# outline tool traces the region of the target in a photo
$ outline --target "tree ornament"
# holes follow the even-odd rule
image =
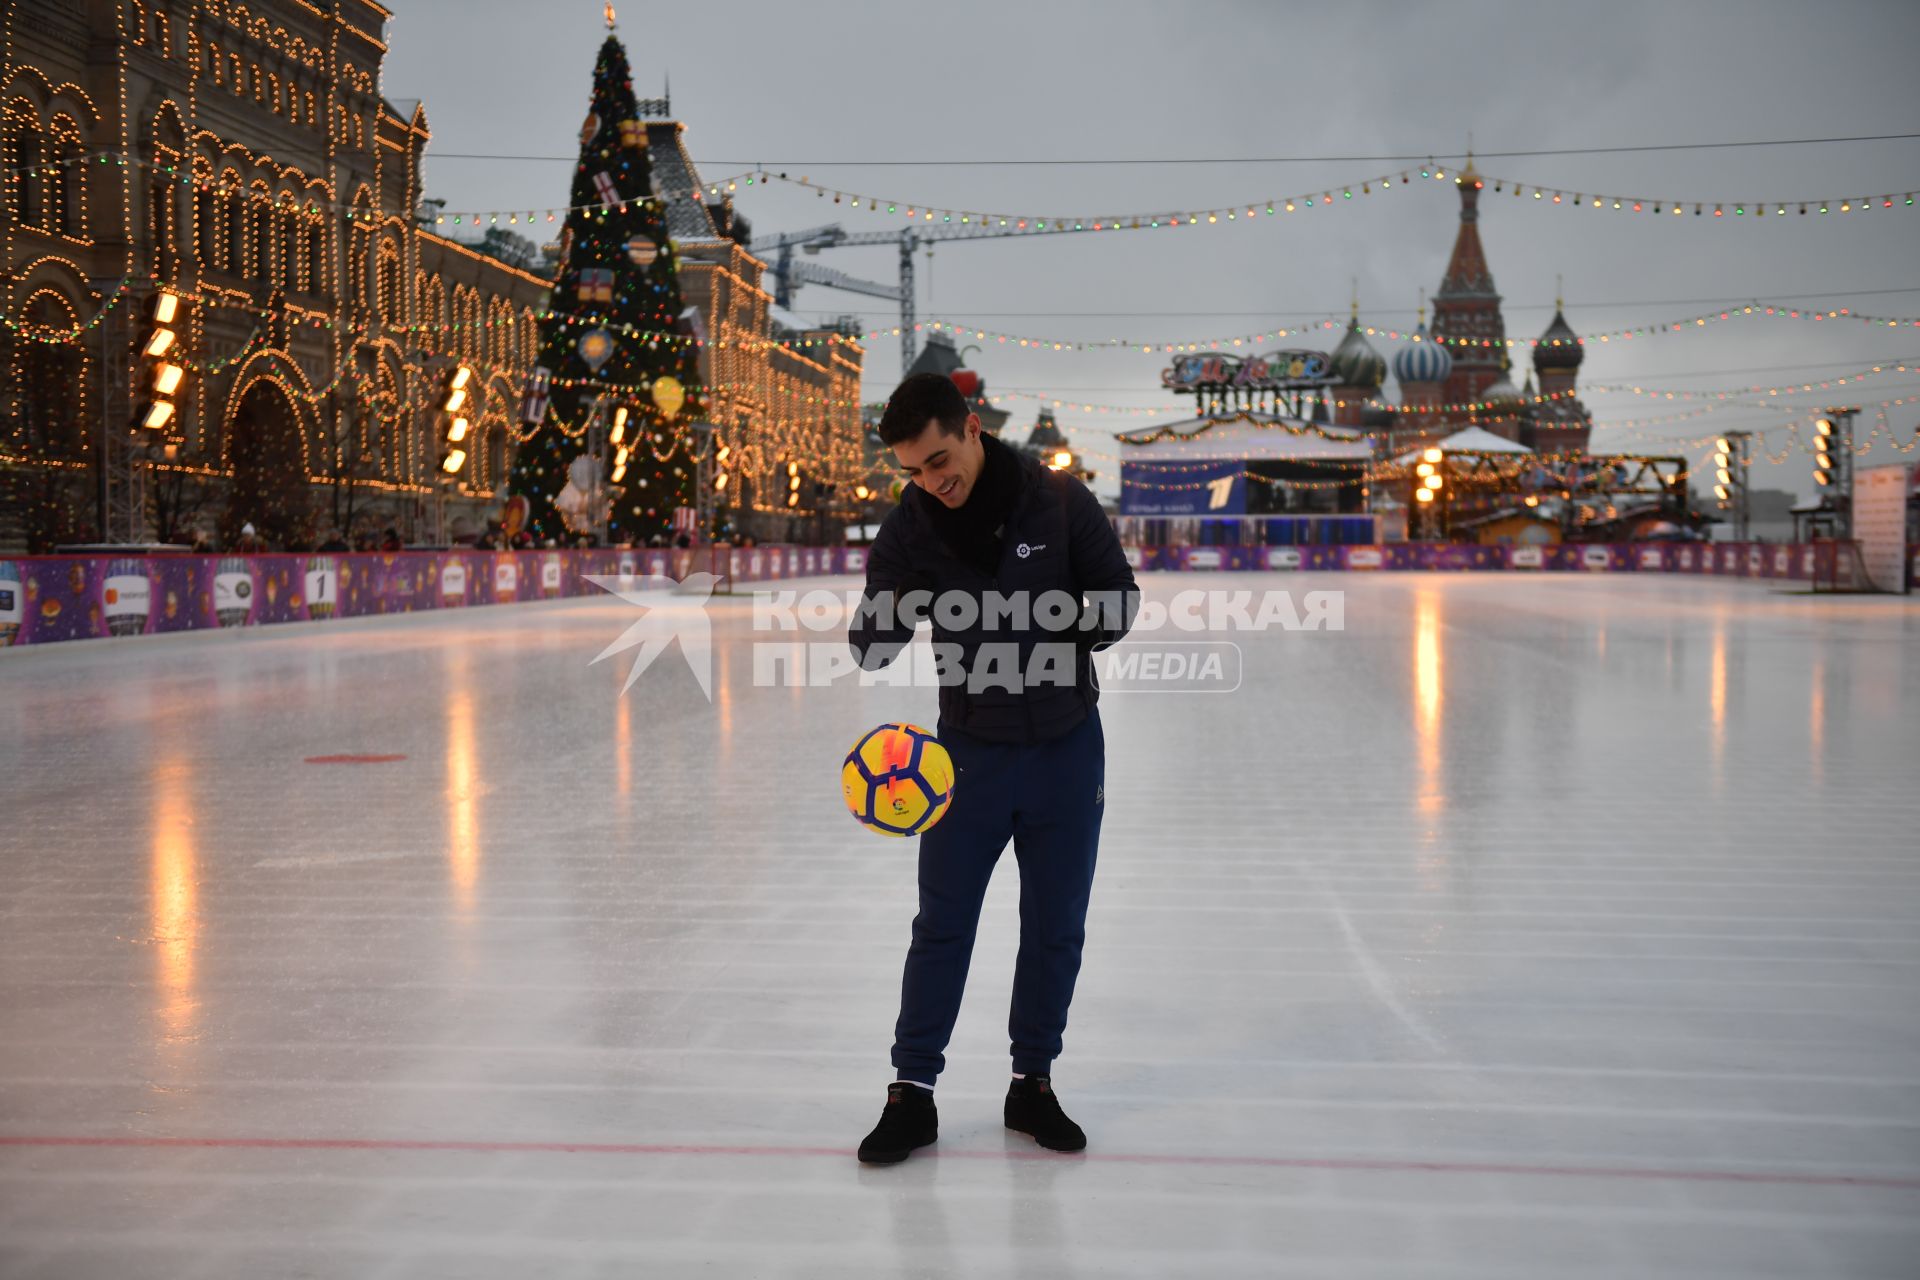
[[[580,133],[580,142],[583,147],[590,145],[593,139],[598,133],[601,127],[601,118],[596,114],[590,113],[583,122]]]
[[[527,379],[521,406],[521,420],[524,424],[537,425],[543,422],[547,412],[551,393],[551,370],[543,366],[537,366]]]
[[[643,235],[636,235],[626,242],[626,252],[629,259],[637,265],[644,267],[650,266],[659,255],[659,247],[649,238]]]
[[[582,302],[611,302],[613,298],[613,273],[610,269],[600,268],[584,268],[578,274],[578,296]]]
[[[595,328],[582,335],[577,344],[578,354],[595,374],[614,354],[615,344],[613,337],[603,328]]]
[[[677,414],[685,399],[685,392],[681,383],[670,374],[656,379],[652,389],[652,397],[656,405],[666,417],[671,418]]]

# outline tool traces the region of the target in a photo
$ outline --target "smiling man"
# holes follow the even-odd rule
[[[1078,972],[1104,802],[1104,743],[1090,654],[1123,635],[1138,605],[1138,588],[1099,501],[1078,479],[1043,467],[984,433],[956,384],[941,374],[906,378],[890,399],[878,431],[910,483],[871,548],[863,607],[848,637],[858,660],[869,671],[894,660],[911,640],[917,614],[930,613],[936,645],[956,658],[942,673],[938,735],[959,769],[954,799],[946,817],[919,839],[919,906],[905,967],[892,1059],[895,1076],[881,1120],[858,1149],[864,1163],[896,1163],[938,1136],[933,1091],[961,1002],[982,902],[994,865],[1010,840],[1021,872],[1020,935],[1009,1024],[1013,1076],[1004,1109],[1005,1124],[1055,1151],[1083,1150],[1086,1136],[1064,1113],[1050,1085]]]

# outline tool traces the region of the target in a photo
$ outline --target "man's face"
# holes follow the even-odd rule
[[[890,446],[896,461],[909,479],[949,508],[957,508],[964,504],[971,493],[984,465],[984,448],[980,436],[980,423],[977,415],[969,414],[960,436],[948,435],[936,420],[931,419],[918,435]]]

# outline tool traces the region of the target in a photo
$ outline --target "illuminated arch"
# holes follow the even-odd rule
[[[246,253],[240,273],[251,279],[273,280],[273,261],[275,254],[271,189],[265,178],[256,176],[251,182],[246,192]]]
[[[487,304],[487,361],[496,373],[511,370],[514,362],[514,316],[511,304],[505,299],[496,295]]]
[[[169,98],[161,101],[149,116],[145,132],[145,149],[152,166],[145,175],[147,186],[147,238],[152,268],[163,280],[176,277],[181,254],[181,199],[183,188],[178,179],[187,162],[187,136],[178,105]]]
[[[375,250],[376,305],[383,320],[390,326],[398,327],[406,322],[408,309],[405,305],[404,275],[400,246],[391,235],[382,235]]]
[[[232,429],[245,396],[259,384],[270,383],[277,388],[289,407],[299,451],[299,464],[303,475],[312,479],[311,448],[314,420],[310,402],[314,394],[296,361],[287,353],[262,349],[250,355],[237,368],[231,380],[225,404],[219,416],[221,435],[216,452],[226,465],[231,465]]]
[[[17,96],[8,101],[0,118],[0,136],[5,142],[0,148],[0,166],[13,170],[14,175],[7,185],[8,202],[7,213],[11,220],[22,226],[41,227],[49,224],[47,171],[41,168],[48,143],[39,108],[24,96]]]
[[[519,348],[517,367],[523,373],[531,373],[538,359],[539,331],[537,315],[531,307],[524,307],[521,313],[518,336]]]
[[[475,490],[495,495],[505,487],[510,459],[508,449],[512,413],[516,406],[517,393],[508,377],[492,376],[487,379],[484,388],[484,414],[475,424],[477,434],[472,447],[470,464]]]
[[[83,136],[80,124],[64,111],[53,116],[42,135],[43,162],[49,166],[39,177],[45,214],[43,224],[69,238],[83,241],[90,240],[86,220],[86,191],[87,177]]]
[[[347,262],[344,303],[357,308],[366,308],[370,299],[370,245],[372,234],[370,220],[374,207],[370,190],[363,184],[357,189],[352,201],[348,229]]]
[[[447,319],[447,302],[445,284],[438,273],[424,278],[419,290],[420,296],[422,334],[421,349],[436,354],[448,348],[448,335],[444,327]]]
[[[54,112],[63,112],[82,122],[84,131],[96,130],[101,122],[101,115],[90,96],[77,84],[69,81],[56,83],[37,68],[26,63],[15,66],[13,76],[0,91],[0,97],[25,99],[36,116],[43,119]]]
[[[0,372],[0,419],[9,423],[8,440],[34,458],[79,458],[86,454],[94,416],[89,370],[93,357],[86,343],[31,341],[31,335],[56,336],[74,332],[94,310],[74,301],[88,293],[70,263],[46,257],[23,272],[17,316],[29,337],[0,345],[0,353],[13,348]]]

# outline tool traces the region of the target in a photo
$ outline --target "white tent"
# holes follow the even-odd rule
[[[1445,452],[1532,454],[1532,449],[1476,426],[1466,428],[1452,435],[1395,459],[1396,464],[1407,464],[1419,461],[1425,448],[1438,448]]]
[[[1122,462],[1159,463],[1165,462],[1326,460],[1366,462],[1372,458],[1372,448],[1366,437],[1355,432],[1266,415],[1248,415],[1248,419],[1221,420],[1199,419],[1116,436]],[[1169,433],[1150,443],[1135,443],[1141,436]]]

